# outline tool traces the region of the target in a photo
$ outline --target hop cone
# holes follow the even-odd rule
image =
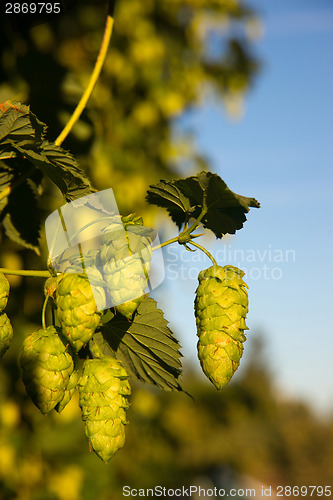
[[[245,273],[232,266],[222,267],[215,265],[200,272],[198,277],[199,283],[196,293],[195,304],[195,310],[198,340],[198,355],[203,371],[217,389],[221,389],[229,382],[239,365],[243,350],[243,343],[246,339],[244,332],[247,328],[245,318],[248,311],[248,303],[247,286],[242,279]]]
[[[5,313],[1,313],[0,316],[0,360],[6,352],[10,346],[13,336],[13,330],[9,319]]]
[[[66,348],[65,344],[57,333],[55,327],[51,326],[46,329],[41,329],[28,336],[24,341],[19,360],[22,373],[22,378],[27,391],[34,403],[42,413],[46,414],[52,410],[63,398],[68,385],[70,376],[73,371],[73,360]]]
[[[77,386],[80,378],[80,373],[76,370],[74,370],[70,376],[69,379],[68,384],[65,391],[64,390],[64,395],[61,401],[57,404],[55,408],[58,413],[61,413],[70,401]]]
[[[111,302],[115,305],[116,310],[131,320],[133,314],[143,299],[145,290],[148,282],[148,276],[150,269],[150,263],[152,255],[151,246],[153,231],[143,226],[142,218],[136,218],[132,215],[122,218],[122,224],[119,223],[109,227],[103,238],[103,245],[99,256],[103,271],[104,278],[107,283]]]
[[[0,273],[0,312],[4,310],[7,304],[9,293],[10,286],[8,281],[6,277],[5,277],[3,273]]]
[[[101,314],[97,309],[92,290],[88,279],[85,275],[68,273],[61,279],[60,279],[56,294],[56,301],[57,313],[63,333],[76,351],[79,351],[92,337],[99,322]]]
[[[98,260],[99,251],[95,250],[90,250],[84,258],[85,270],[87,275],[90,283],[93,288],[94,299],[95,299],[98,309],[102,311],[106,308],[106,301],[105,292],[106,284],[103,279],[103,277],[99,269],[100,263]]]
[[[127,424],[125,410],[128,406],[128,396],[131,392],[126,371],[117,360],[110,357],[104,357],[101,359],[91,359],[84,362],[83,369],[83,373],[79,383],[79,388],[80,398],[79,402],[82,412],[82,417],[85,422],[85,433],[89,440],[91,447],[94,451],[104,462],[108,462],[115,453],[124,445],[125,439],[125,425]]]

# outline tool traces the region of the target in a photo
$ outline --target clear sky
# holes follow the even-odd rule
[[[260,200],[262,209],[251,209],[245,227],[233,237],[215,242],[214,238],[206,242],[221,263],[237,265],[247,271],[246,280],[250,288],[249,338],[260,330],[265,340],[269,363],[279,388],[288,395],[305,399],[318,411],[333,410],[333,258],[333,236],[331,216],[333,176],[333,4],[330,0],[254,0],[250,3],[260,13],[264,26],[264,34],[255,44],[256,52],[263,62],[263,68],[253,89],[246,97],[244,117],[238,121],[228,119],[222,105],[208,100],[204,108],[186,115],[181,125],[196,132],[199,149],[211,159],[213,171],[218,173],[234,192]],[[193,311],[193,297],[197,284],[196,275],[201,269],[210,266],[208,259],[171,246],[166,252],[166,282],[153,295],[167,312],[172,327],[182,342],[184,355],[195,359],[197,341]],[[176,280],[176,272],[183,278]]]

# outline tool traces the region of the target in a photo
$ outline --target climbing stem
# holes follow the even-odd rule
[[[14,275],[32,277],[36,277],[49,278],[51,275],[49,271],[31,270],[13,270],[5,268],[0,268],[0,272],[7,275]]]
[[[60,146],[67,136],[81,115],[93,91],[98,79],[106,57],[107,52],[113,29],[114,20],[113,17],[113,5],[111,5],[107,16],[103,39],[101,44],[100,51],[88,84],[79,102],[67,124],[54,142],[56,145]],[[110,3],[114,5],[114,2]]]
[[[191,245],[192,245],[199,249],[204,253],[207,255],[214,265],[217,265],[217,263],[216,261],[210,252],[203,247],[197,243],[193,241],[189,241],[188,244]]]

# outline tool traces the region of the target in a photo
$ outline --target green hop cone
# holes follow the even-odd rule
[[[45,329],[41,329],[28,336],[24,341],[20,355],[19,361],[22,373],[22,378],[27,391],[34,403],[40,410],[44,414],[49,413],[57,404],[61,402],[65,394],[74,367],[72,358],[67,349],[65,343],[57,333],[56,329],[52,326]]]
[[[104,278],[108,286],[108,292],[111,302],[115,305],[115,309],[129,319],[131,319],[138,306],[142,302],[148,282],[148,277],[150,269],[150,263],[152,256],[151,246],[154,230],[143,226],[142,218],[137,218],[132,215],[122,218],[122,223],[118,222],[107,228],[103,239],[103,243],[99,257],[102,266]]]
[[[64,395],[61,401],[55,406],[55,410],[60,414],[70,401],[72,397],[80,379],[80,375],[79,371],[75,370],[74,370],[70,376],[69,379],[68,384],[64,392]]]
[[[85,270],[87,276],[90,284],[93,288],[93,292],[95,300],[99,310],[103,310],[106,309],[106,303],[105,290],[106,284],[103,279],[102,275],[98,267],[100,266],[100,262],[98,261],[99,251],[91,249],[84,258]]]
[[[5,313],[1,313],[0,316],[0,360],[9,348],[13,337],[13,329],[9,319]]]
[[[245,322],[246,315],[248,311],[248,302],[247,285],[242,279],[244,272],[233,266],[227,266],[223,267],[215,265],[200,272],[198,277],[199,283],[196,293],[195,304],[195,310],[198,340],[198,355],[203,371],[217,389],[221,389],[229,382],[239,365],[243,352],[243,343],[246,339],[243,331],[248,329]]]
[[[56,293],[56,304],[58,317],[62,331],[74,349],[78,352],[91,339],[99,323],[102,312],[98,311],[91,287],[87,275],[67,273],[61,278]]]
[[[144,297],[144,295],[141,296],[136,298],[132,300],[126,302],[115,307],[116,312],[120,313],[128,319],[131,320],[135,311],[136,311],[138,307],[141,303]]]
[[[82,412],[82,418],[85,423],[85,433],[89,440],[90,445],[93,450],[104,462],[108,462],[117,451],[124,445],[125,439],[125,425],[127,424],[125,410],[129,406],[128,397],[131,391],[126,370],[122,366],[119,361],[111,357],[107,356],[100,359],[90,359],[85,361],[83,367],[83,372],[79,382],[79,391],[80,397],[79,402]]]
[[[10,286],[8,281],[6,277],[5,277],[3,273],[0,273],[0,312],[2,312],[5,308],[7,304],[9,293]]]

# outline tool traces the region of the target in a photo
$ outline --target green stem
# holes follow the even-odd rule
[[[42,327],[45,331],[46,327],[46,309],[48,301],[49,296],[47,294],[46,296],[43,304],[42,313]]]
[[[191,233],[196,229],[207,212],[207,209],[206,204],[204,199],[202,211],[198,217],[190,227],[180,233],[178,240],[181,244],[187,242]]]
[[[115,0],[109,0],[109,6],[103,38],[98,56],[92,73],[88,84],[79,102],[67,124],[54,142],[56,145],[60,146],[66,138],[81,115],[86,106],[89,99],[94,89],[100,75],[107,53],[108,48],[112,34],[114,22],[113,15]],[[12,191],[24,182],[32,173],[36,167],[32,167],[9,186],[0,193],[0,201],[10,195]],[[11,158],[10,154],[7,158]]]
[[[192,245],[199,249],[204,253],[207,255],[214,265],[217,265],[217,263],[216,261],[210,252],[203,247],[197,243],[193,241],[189,241],[188,244],[191,245]]]
[[[166,241],[163,243],[152,248],[152,251],[154,251],[170,244],[177,242],[180,244],[184,244],[188,242],[189,242],[191,233],[196,229],[207,212],[207,209],[206,204],[204,199],[202,211],[199,216],[190,227],[181,232],[178,236]],[[191,237],[195,237],[195,234],[194,236]],[[201,235],[196,235],[199,236]]]
[[[13,270],[5,268],[0,268],[0,272],[7,275],[14,275],[32,277],[38,277],[49,278],[52,274],[48,271],[28,270]]]
[[[173,238],[169,240],[168,240],[163,243],[159,245],[157,245],[150,250],[154,251],[157,250],[163,247],[173,243],[178,242],[178,236]]]
[[[114,5],[110,5],[110,12],[107,16],[103,39],[101,45],[99,54],[96,61],[94,69],[92,73],[88,84],[79,102],[70,119],[62,131],[54,142],[56,145],[60,146],[67,136],[83,112],[98,80],[102,68],[105,60],[108,48],[112,33],[114,21],[112,13]]]
[[[186,233],[190,234],[191,233],[197,228],[202,219],[206,214],[207,213],[207,209],[204,207],[202,210],[202,211],[199,216],[195,221],[186,231]]]

